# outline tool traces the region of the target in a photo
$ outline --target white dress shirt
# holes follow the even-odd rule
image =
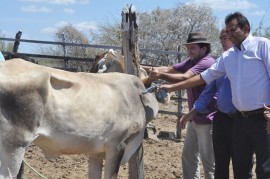
[[[227,75],[231,83],[232,97],[232,101],[235,107],[240,111],[249,111],[261,108],[263,107],[263,104],[270,105],[270,42],[268,39],[261,37],[254,37],[250,35],[242,42],[241,46],[241,50],[235,47],[230,48],[229,50],[223,53],[221,57],[217,60],[215,64],[201,74],[202,77],[208,84],[212,81],[220,77],[225,74]]]

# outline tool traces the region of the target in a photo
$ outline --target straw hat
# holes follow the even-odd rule
[[[182,45],[184,45],[198,43],[204,43],[209,44],[211,43],[207,41],[207,38],[205,33],[201,32],[193,32],[189,33],[187,41],[188,42]]]

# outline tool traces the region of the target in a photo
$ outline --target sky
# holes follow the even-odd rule
[[[215,16],[217,17],[221,28],[224,22],[224,19],[227,14],[232,12],[239,11],[246,15],[250,22],[253,32],[259,25],[261,21],[264,27],[270,27],[270,0],[1,0],[0,32],[8,38],[14,38],[16,33],[20,30],[22,33],[21,39],[38,40],[53,41],[53,35],[56,29],[67,24],[71,24],[81,31],[87,32],[88,29],[96,30],[98,25],[106,23],[105,24],[116,21],[121,21],[121,13],[124,6],[133,4],[138,12],[150,12],[158,7],[162,9],[169,9],[173,8],[180,3],[184,4],[189,3],[204,3],[211,7]]]

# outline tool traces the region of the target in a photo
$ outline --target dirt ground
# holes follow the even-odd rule
[[[185,137],[185,129],[181,133],[181,140],[172,140],[157,138],[156,136],[161,131],[176,132],[177,110],[178,102],[177,104],[176,95],[173,95],[169,104],[160,104],[160,111],[153,123],[157,130],[156,134],[150,138],[143,141],[144,157],[145,178],[150,179],[165,179],[182,178],[181,157],[182,150]],[[29,148],[25,156],[25,161],[32,167],[47,178],[60,179],[64,178],[69,179],[81,179],[88,178],[88,164],[86,155],[62,156],[53,161],[48,161],[40,149],[34,145],[29,147]],[[25,166],[25,178],[32,179],[42,178],[35,173],[34,171],[27,166]],[[118,178],[123,179],[128,179],[128,166],[126,165],[121,166]],[[186,104],[184,102],[183,112],[187,112]],[[201,178],[203,178],[203,174],[201,174]]]

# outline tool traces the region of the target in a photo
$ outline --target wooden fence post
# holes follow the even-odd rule
[[[182,101],[182,90],[178,90],[180,91],[177,91],[178,95],[178,111],[177,116],[178,114],[177,118],[176,129],[176,139],[181,139],[181,130],[179,126],[180,118],[180,117],[182,113],[183,108]],[[181,61],[182,56],[181,51],[181,46],[179,45],[177,46],[177,50],[178,54],[177,55],[178,63],[182,62]]]
[[[19,31],[16,33],[15,39],[16,39],[13,46],[13,51],[11,52],[16,53],[18,52],[18,48],[20,44],[20,41],[19,41],[21,37],[22,33],[23,32]]]
[[[66,43],[65,35],[63,32],[61,35],[62,42],[63,44],[62,43],[63,49],[64,63],[65,68],[68,68],[69,64],[68,66],[68,60],[64,57],[66,57],[66,48],[65,41]]]
[[[138,76],[140,75],[139,70],[140,66],[139,65],[140,60],[139,58],[138,37],[138,26],[136,22],[136,10],[135,8],[132,4],[129,9],[128,6],[124,7],[122,11],[122,42],[123,50],[122,52],[124,56],[125,60],[125,69],[128,74],[132,74]],[[144,167],[143,148],[142,143],[139,148],[137,150],[133,155],[129,161],[129,179],[144,179]]]
[[[123,53],[125,60],[125,67],[126,73],[131,74],[138,76],[140,75],[139,72],[139,64],[140,60],[139,57],[138,36],[138,26],[136,22],[136,10],[135,8],[132,4],[129,9],[127,6],[123,8],[122,15],[122,41]]]

